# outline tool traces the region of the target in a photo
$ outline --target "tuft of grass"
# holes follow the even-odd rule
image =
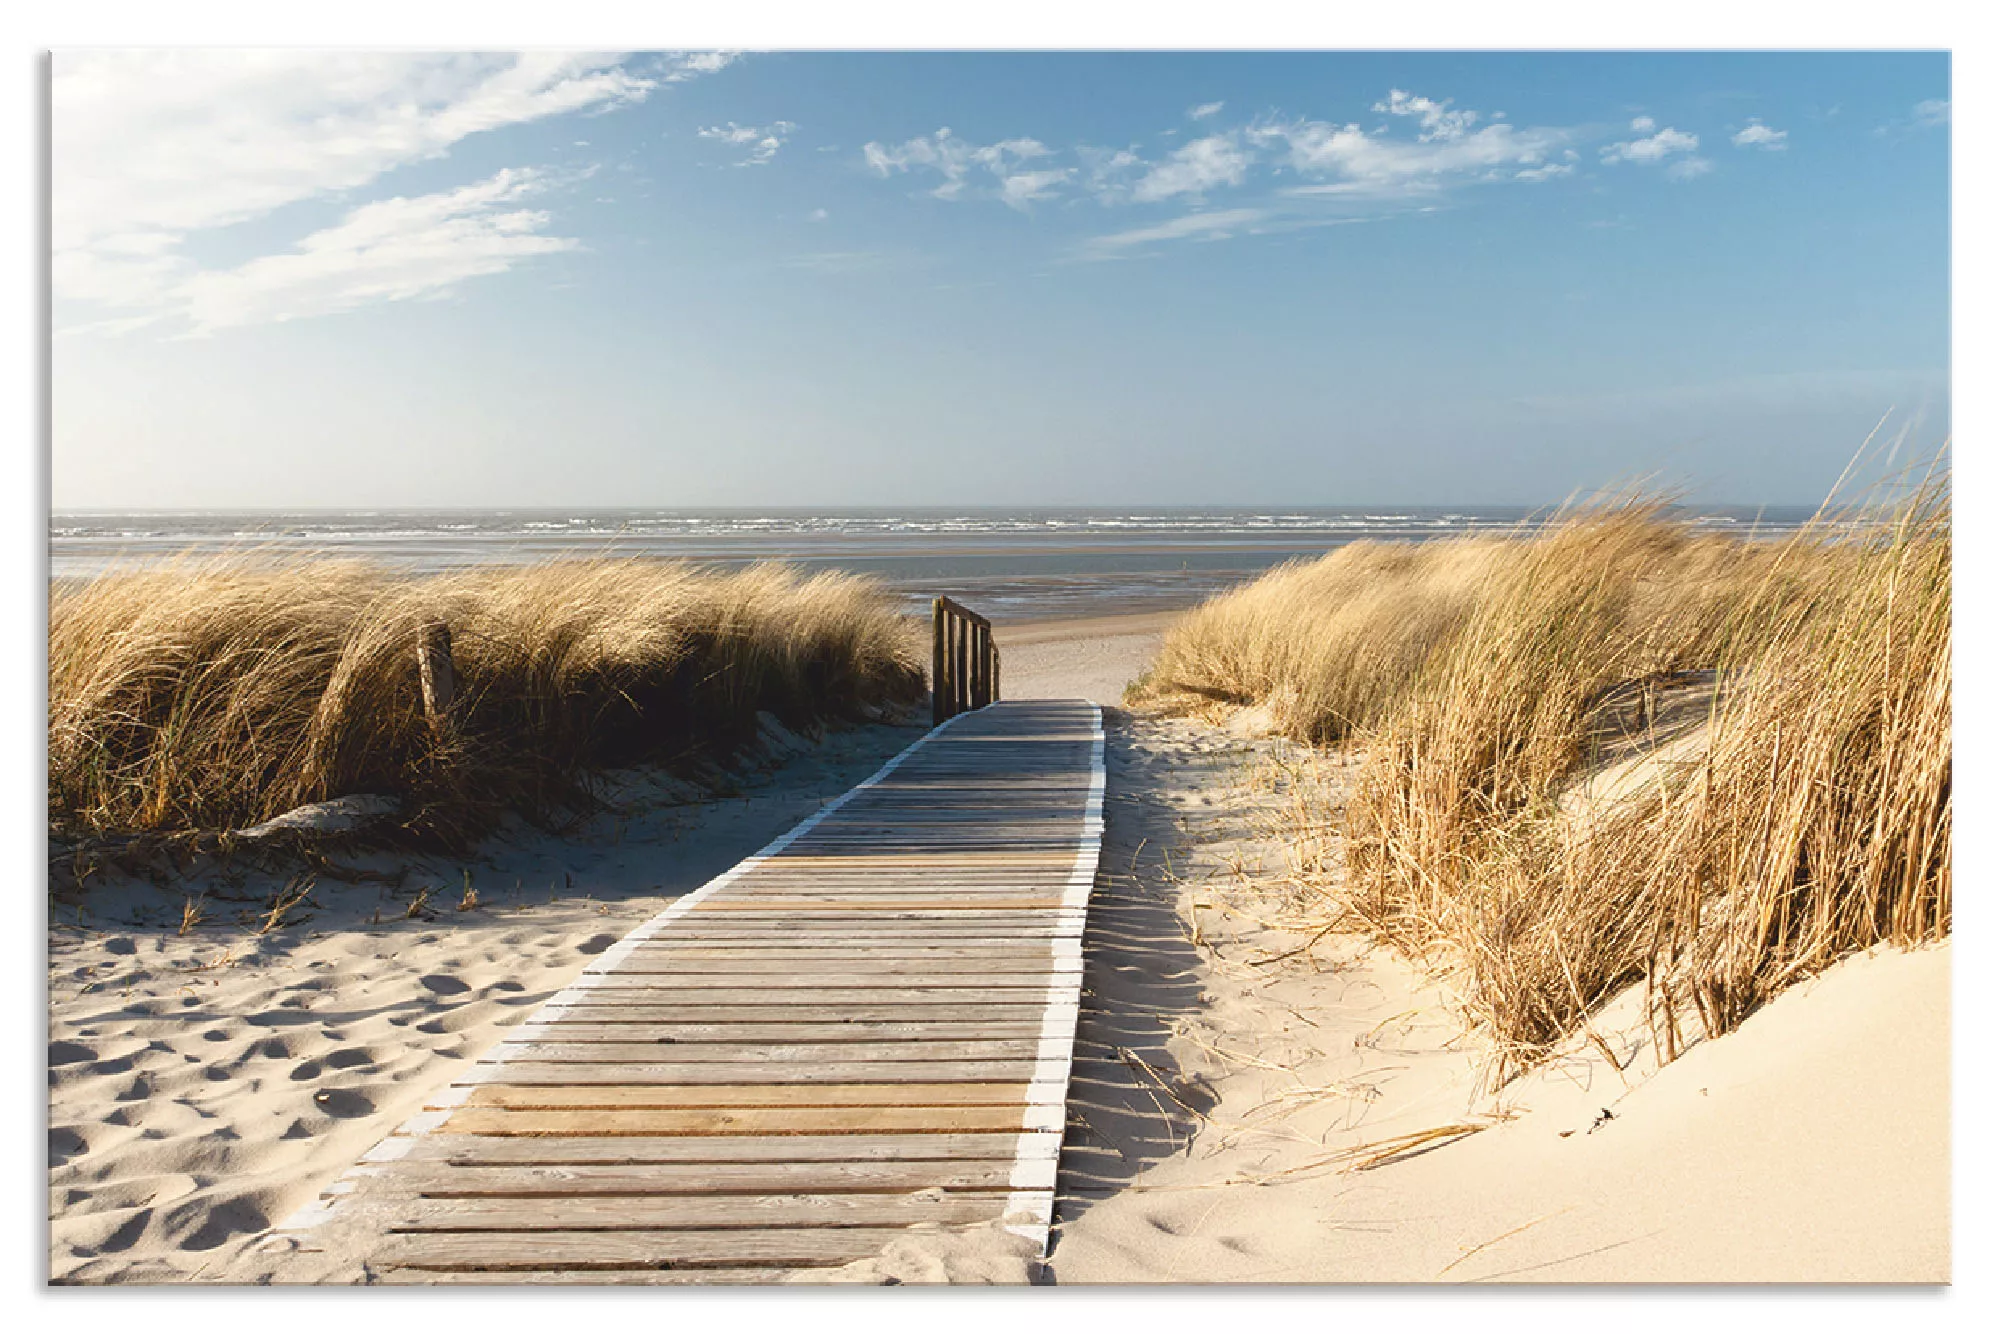
[[[49,809],[52,829],[68,835],[239,828],[304,804],[358,792],[403,797],[409,832],[459,841],[513,812],[544,819],[579,806],[592,770],[620,764],[724,759],[765,710],[799,730],[921,697],[922,676],[907,629],[889,601],[869,580],[765,565],[719,574],[676,562],[589,559],[412,578],[357,562],[184,557],[165,566],[51,589],[49,657]],[[425,626],[442,623],[450,632],[458,698],[437,728],[423,714],[416,645]]]
[[[1950,529],[1948,488],[1936,480],[1890,517],[1827,516],[1786,542],[1741,542],[1696,532],[1643,495],[1583,508],[1532,532],[1398,549],[1352,546],[1211,601],[1169,632],[1145,694],[1168,705],[1199,699],[1265,705],[1280,726],[1302,741],[1354,743],[1365,752],[1343,816],[1322,785],[1303,785],[1292,817],[1324,926],[1355,922],[1413,954],[1456,964],[1469,1007],[1501,1044],[1503,1076],[1578,1029],[1619,988],[1647,978],[1667,1053],[1680,1045],[1679,1016],[1692,1010],[1709,1033],[1724,1032],[1783,986],[1877,941],[1918,942],[1950,930]],[[1632,757],[1640,776],[1610,798],[1581,781],[1614,757]],[[1338,827],[1341,856],[1327,859],[1328,829]]]

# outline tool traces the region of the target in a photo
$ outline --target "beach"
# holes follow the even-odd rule
[[[1580,1037],[1544,1067],[1494,1093],[1481,1083],[1492,1054],[1467,1027],[1446,980],[1359,936],[1307,940],[1259,898],[1256,870],[1284,863],[1271,821],[1273,764],[1305,762],[1297,745],[1263,734],[1253,713],[1221,726],[1116,709],[1121,686],[1150,663],[1165,616],[1023,622],[1000,630],[1007,697],[1082,696],[1110,706],[1108,834],[1087,942],[1086,992],[1050,1270],[1059,1283],[1435,1281],[1943,1281],[1948,1275],[1948,947],[1860,956],[1659,1071],[1627,1002],[1595,1022],[1625,1068]],[[782,742],[721,799],[625,774],[609,812],[563,837],[516,829],[463,860],[356,856],[351,868],[382,880],[317,883],[297,920],[259,935],[255,919],[276,887],[253,874],[96,888],[81,912],[57,908],[50,939],[50,1276],[60,1282],[261,1282],[283,1273],[287,1254],[262,1238],[621,935],[850,786],[922,731],[913,720]],[[1018,1277],[1019,1268],[914,1245],[858,1278]],[[1361,1173],[1352,1167],[1409,1139],[1414,1145]],[[202,903],[203,921],[179,929],[189,899]]]
[[[779,731],[752,767],[732,775],[741,795],[721,797],[638,770],[618,776],[608,811],[561,835],[517,827],[488,840],[466,859],[373,853],[337,859],[356,879],[322,875],[280,927],[258,930],[287,875],[206,869],[159,885],[117,877],[52,910],[49,949],[50,1278],[63,1282],[268,1282],[284,1256],[259,1251],[260,1235],[315,1198],[324,1186],[626,932],[856,784],[921,733],[928,720],[913,714],[896,724],[831,730],[816,743]],[[1008,698],[1082,696],[1113,705],[1125,681],[1145,668],[1167,616],[1156,614],[1002,626]],[[181,930],[190,902],[201,919]]]

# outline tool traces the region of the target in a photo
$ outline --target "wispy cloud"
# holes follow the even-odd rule
[[[1152,243],[1193,239],[1220,240],[1249,229],[1269,217],[1267,210],[1255,208],[1240,208],[1191,214],[1163,223],[1092,238],[1085,247],[1088,257],[1109,258]]]
[[[1373,110],[1399,116],[1417,118],[1420,127],[1419,142],[1428,142],[1439,139],[1452,140],[1462,138],[1479,121],[1479,113],[1467,110],[1451,111],[1452,98],[1439,101],[1392,88],[1388,98],[1373,105]]]
[[[672,83],[683,82],[706,75],[717,73],[742,59],[743,53],[737,51],[720,50],[701,52],[668,52],[661,59],[659,78],[661,82]]]
[[[1765,124],[1758,117],[1751,117],[1746,125],[1732,136],[1731,143],[1740,148],[1755,148],[1770,151],[1782,151],[1787,147],[1788,131],[1776,129]]]
[[[541,234],[549,219],[544,211],[509,207],[547,187],[547,178],[534,171],[507,169],[476,185],[417,197],[386,199],[354,209],[338,224],[307,236],[292,252],[262,257],[232,269],[199,273],[181,284],[175,293],[197,335],[243,326],[283,322],[349,311],[372,304],[443,296],[467,279],[502,272],[526,258],[575,249],[577,241]]]
[[[1017,209],[1050,196],[1056,186],[1072,178],[1075,168],[1031,168],[1025,165],[1052,155],[1052,150],[1033,138],[1020,137],[982,146],[970,144],[945,127],[928,137],[918,137],[893,146],[872,141],[863,146],[863,158],[868,167],[881,177],[912,171],[933,171],[944,179],[928,193],[940,199],[955,200],[972,191],[971,178],[976,168],[990,175],[994,183],[989,193]]]
[[[1082,244],[1089,255],[1108,258],[1154,242],[1207,239],[1247,231],[1267,232],[1427,211],[1457,191],[1482,187],[1546,185],[1586,170],[1585,154],[1596,146],[1596,163],[1657,166],[1671,181],[1689,181],[1714,171],[1714,162],[1698,155],[1700,137],[1642,115],[1629,120],[1626,134],[1613,137],[1601,126],[1521,126],[1503,115],[1460,106],[1453,100],[1393,87],[1369,108],[1384,119],[1372,124],[1267,114],[1237,126],[1216,125],[1223,103],[1202,103],[1188,109],[1189,119],[1204,122],[1200,137],[1174,148],[1076,146],[1060,150],[1026,137],[978,147],[945,130],[894,144],[869,142],[863,160],[881,178],[914,172],[934,179],[929,192],[942,199],[993,198],[1021,207],[1035,201],[1094,202],[1108,207],[1141,208],[1175,205],[1190,210],[1181,218],[1120,230]],[[1753,119],[1736,137],[1745,147],[1782,148],[1787,134]]]
[[[1241,184],[1252,159],[1235,134],[1211,136],[1189,142],[1174,151],[1167,159],[1151,168],[1132,188],[1132,199],[1138,202],[1156,202],[1182,195],[1201,196],[1221,187]]]
[[[186,309],[205,272],[182,252],[194,234],[263,217],[286,205],[362,188],[397,167],[443,156],[467,136],[568,113],[607,110],[643,99],[663,77],[629,68],[619,57],[561,53],[490,56],[241,51],[108,51],[57,55],[52,86],[52,280],[57,298],[155,314]],[[488,250],[515,256],[546,252],[546,244]],[[273,268],[236,270],[283,277],[299,270],[282,262]],[[251,303],[234,298],[212,309],[248,309]]]
[[[700,138],[720,141],[744,149],[746,154],[734,165],[741,166],[767,165],[798,126],[792,122],[781,120],[765,126],[740,126],[731,120],[724,126],[701,127],[696,131]]]
[[[1642,164],[1658,164],[1680,154],[1691,153],[1699,147],[1699,136],[1677,130],[1670,126],[1656,129],[1656,123],[1651,117],[1641,116],[1631,122],[1630,129],[1640,137],[1607,145],[1600,150],[1600,160],[1607,164],[1626,162]]]
[[[1907,117],[1898,118],[1875,127],[1871,133],[1877,138],[1900,137],[1914,131],[1947,127],[1952,123],[1952,103],[1946,99],[1925,99],[1915,104]]]

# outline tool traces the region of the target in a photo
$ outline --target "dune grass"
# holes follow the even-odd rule
[[[1783,985],[1881,940],[1911,943],[1947,933],[1950,919],[1950,539],[1948,491],[1930,484],[1892,519],[1857,524],[1851,515],[1816,524],[1786,542],[1745,542],[1699,533],[1643,497],[1586,507],[1533,532],[1400,548],[1348,547],[1216,599],[1174,627],[1138,700],[1170,706],[1210,700],[1267,706],[1276,724],[1302,741],[1354,743],[1365,755],[1342,811],[1327,797],[1297,803],[1298,841],[1341,827],[1344,858],[1309,858],[1322,918],[1348,918],[1413,954],[1457,965],[1467,1002],[1507,1054],[1503,1071],[1533,1060],[1624,985],[1651,980],[1662,1044],[1676,1050],[1690,1009],[1711,1034],[1728,1030]],[[1660,764],[1611,808],[1577,811],[1578,782],[1616,749],[1645,751],[1657,701],[1690,694],[1708,716],[1691,763]]]
[[[113,573],[51,593],[49,643],[49,806],[52,831],[72,835],[237,828],[333,796],[374,792],[402,798],[408,831],[463,839],[511,812],[539,819],[579,806],[589,771],[619,764],[725,758],[765,710],[795,728],[862,716],[866,709],[920,698],[924,681],[901,617],[868,580],[763,565],[731,574],[648,560],[563,561],[411,578],[355,561],[186,558],[137,573]],[[415,645],[426,624],[448,627],[459,696],[439,727],[423,711]]]

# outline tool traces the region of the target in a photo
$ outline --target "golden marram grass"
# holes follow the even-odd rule
[[[362,791],[402,796],[412,832],[464,836],[510,811],[542,816],[574,804],[587,771],[609,765],[724,756],[766,710],[794,728],[862,716],[870,708],[916,700],[924,687],[907,627],[887,597],[867,579],[766,565],[726,574],[652,560],[563,561],[411,578],[358,562],[191,557],[138,573],[112,573],[51,593],[49,654],[49,794],[51,826],[67,834],[236,828],[311,802]],[[459,693],[443,727],[432,727],[422,708],[416,642],[433,622],[449,628]]]
[[[1193,709],[1212,701],[1267,707],[1275,724],[1301,741],[1354,744],[1364,758],[1344,808],[1304,792],[1295,807],[1300,897],[1321,925],[1347,920],[1458,971],[1465,1000],[1509,1055],[1500,1073],[1534,1059],[1623,987],[1646,980],[1662,1045],[1676,1051],[1688,1022],[1722,1033],[1787,984],[1876,942],[1916,943],[1948,934],[1951,920],[1950,510],[1947,484],[1933,479],[1890,518],[1824,518],[1783,543],[1704,535],[1643,496],[1585,507],[1534,531],[1402,547],[1358,543],[1216,598],[1175,625],[1134,701]],[[1578,817],[1577,788],[1612,750],[1657,750],[1654,706],[1669,695],[1694,708],[1693,757],[1654,764],[1629,792]]]

